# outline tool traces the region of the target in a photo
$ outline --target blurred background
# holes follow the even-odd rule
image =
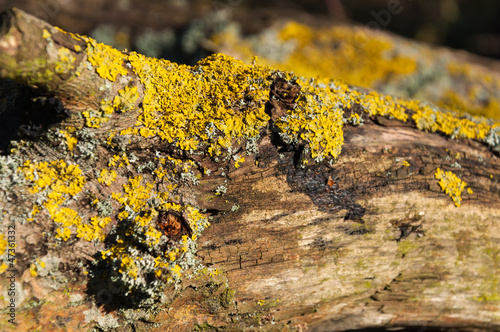
[[[92,36],[100,41],[130,50],[146,51],[153,55],[162,55],[162,48],[174,49],[178,52],[196,53],[195,45],[175,45],[175,38],[187,32],[194,34],[201,32],[188,31],[188,24],[197,24],[197,19],[222,11],[240,24],[244,34],[257,33],[278,18],[283,17],[314,21],[335,22],[351,22],[383,29],[411,38],[429,43],[463,49],[480,55],[500,59],[500,1],[496,0],[335,0],[138,0],[0,0],[0,11],[15,6],[66,30]],[[201,54],[186,56],[172,55],[174,61],[192,62],[204,55]],[[201,36],[189,36],[194,40]],[[212,25],[209,29],[218,29]]]

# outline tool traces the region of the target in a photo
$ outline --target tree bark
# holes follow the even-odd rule
[[[500,330],[500,160],[481,139],[451,139],[445,135],[418,130],[414,121],[405,122],[366,114],[364,126],[344,125],[342,153],[332,162],[316,162],[306,153],[307,140],[292,144],[281,142],[273,121],[291,109],[295,99],[276,89],[277,79],[270,87],[266,106],[270,122],[261,128],[257,153],[251,153],[242,142],[239,153],[246,156],[238,168],[233,158],[216,162],[205,149],[198,153],[176,147],[156,137],[131,136],[129,141],[113,141],[108,134],[132,126],[141,114],[146,93],[145,80],[123,62],[126,73],[114,80],[103,78],[89,62],[89,48],[97,47],[94,41],[62,32],[14,8],[1,16],[0,45],[0,76],[3,80],[0,97],[19,94],[19,99],[10,99],[2,117],[27,119],[37,110],[52,116],[48,109],[30,104],[28,112],[18,100],[38,94],[63,101],[65,117],[44,125],[42,131],[21,140],[1,162],[3,177],[1,184],[4,240],[11,225],[16,227],[16,330],[93,328],[125,330],[299,330],[324,331],[405,328],[422,331],[448,328],[463,331]],[[148,165],[159,155],[195,164],[193,172],[199,179],[186,181],[169,166],[178,187],[173,203],[198,208],[212,223],[196,240],[199,263],[182,263],[188,254],[179,258],[180,266],[186,267],[180,279],[166,285],[161,297],[152,306],[136,308],[127,293],[117,288],[109,274],[118,273],[119,266],[107,266],[102,253],[114,245],[125,222],[118,217],[119,205],[113,201],[110,225],[103,227],[104,241],[86,241],[73,235],[66,242],[54,237],[57,227],[54,216],[44,210],[32,221],[27,221],[34,204],[33,185],[22,171],[22,165],[62,160],[81,169],[85,182],[84,189],[64,203],[83,217],[91,217],[96,211],[94,200],[104,202],[115,192],[125,196],[131,179],[139,175],[159,192],[170,183],[155,176]],[[138,87],[130,112],[115,112],[100,127],[87,126],[82,112],[99,108],[105,98],[112,100],[126,87]],[[194,233],[186,213],[158,210],[157,228],[170,240]],[[462,190],[462,206],[457,208],[436,180],[437,168],[459,175],[472,191]],[[123,153],[137,157],[127,166],[112,168],[108,160]],[[106,187],[100,170],[109,167],[117,172],[116,181]],[[8,296],[4,296],[2,330],[15,330],[8,320]],[[65,135],[79,139],[74,151]],[[3,277],[2,291],[6,294],[10,283]],[[31,87],[35,92],[25,90],[10,80]],[[61,68],[61,58],[71,59],[67,67]],[[89,143],[94,153],[83,153]]]

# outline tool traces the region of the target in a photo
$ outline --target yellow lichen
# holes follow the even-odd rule
[[[136,86],[132,87],[126,86],[125,88],[119,91],[119,95],[114,98],[113,102],[113,106],[117,111],[122,112],[126,112],[133,109],[138,98],[139,98],[139,94]]]
[[[31,265],[30,263],[30,267],[29,271],[32,277],[38,276],[37,275],[37,270],[36,265],[32,263]]]
[[[98,43],[94,40],[86,37],[87,45],[86,53],[88,54],[88,61],[95,67],[97,72],[101,77],[114,82],[118,75],[127,75],[127,70],[123,64],[125,58],[124,54],[110,46],[100,43]]]
[[[129,213],[125,211],[123,211],[121,212],[117,215],[118,220],[119,219],[120,220],[124,220],[128,217]]]
[[[111,222],[111,219],[108,217],[103,217],[95,216],[90,218],[90,225],[86,224],[82,224],[78,225],[77,234],[77,238],[82,238],[87,241],[93,241],[97,240],[102,241],[104,240],[105,236],[102,229],[107,226],[107,224]]]
[[[78,141],[79,140],[70,133],[74,132],[74,128],[72,127],[68,127],[67,130],[60,130],[61,134],[63,135],[66,140],[65,143],[69,151],[72,151],[75,146],[78,142]]]
[[[439,180],[439,185],[443,191],[451,197],[456,207],[460,207],[462,198],[461,199],[461,194],[464,189],[467,185],[467,184],[450,171],[445,172],[438,168],[435,174],[435,178]]]
[[[51,36],[50,32],[45,29],[43,29],[42,34],[43,38],[46,39],[50,38]]]
[[[54,221],[62,226],[62,227],[57,230],[56,238],[59,238],[65,241],[68,240],[71,235],[71,231],[70,226],[76,226],[80,225],[82,220],[76,211],[70,208],[63,207],[56,211],[52,216]]]
[[[427,105],[420,105],[416,107],[413,105],[408,105],[412,102],[407,102],[406,104],[408,108],[417,111],[413,116],[418,129],[436,133],[438,131],[454,138],[466,138],[483,140],[492,128],[488,121],[484,119],[476,119],[473,121],[467,118],[461,118],[453,114],[436,110]]]
[[[115,171],[113,170],[111,170],[103,169],[100,174],[100,177],[97,179],[99,183],[106,184],[104,185],[110,186],[113,181],[115,180],[117,175]]]
[[[100,111],[88,110],[81,113],[85,120],[85,125],[90,128],[100,128],[101,124],[107,122],[109,119],[102,114],[104,113]]]
[[[48,162],[32,163],[28,159],[20,169],[23,172],[26,179],[32,181],[32,187],[30,190],[33,194],[50,188],[52,193],[66,194],[69,196],[74,196],[82,190],[85,180],[80,169],[77,165],[72,165],[68,164],[63,160]]]
[[[7,246],[8,243],[5,239],[3,234],[0,234],[0,256],[1,256],[5,253]]]
[[[135,127],[120,133],[139,135],[146,137],[157,136],[185,150],[197,150],[200,145],[208,144],[215,150],[228,148],[232,143],[231,139],[240,140],[244,137],[254,137],[259,134],[259,129],[266,124],[269,118],[263,109],[269,93],[271,70],[265,67],[245,65],[241,62],[220,54],[214,55],[201,61],[193,68],[132,53],[127,57],[134,71],[140,78],[145,90],[142,106],[143,112],[139,117]],[[236,110],[242,106],[236,103],[244,99],[249,107]]]
[[[30,190],[32,194],[41,193],[45,193],[45,199],[42,205],[47,211],[51,217],[60,227],[56,232],[56,237],[65,240],[69,239],[72,230],[68,227],[79,225],[81,218],[75,211],[67,207],[61,207],[68,199],[78,194],[82,189],[86,181],[82,174],[82,172],[78,166],[68,164],[63,160],[48,162],[33,163],[28,160],[19,168],[27,180],[31,181],[31,186]],[[31,214],[35,215],[41,207],[35,203]]]
[[[39,258],[37,258],[35,262],[30,264],[30,268],[29,271],[32,277],[34,277],[38,275],[39,270],[45,268],[45,262],[44,262]]]
[[[134,279],[137,278],[138,267],[135,263],[134,259],[132,258],[127,254],[124,254],[121,260],[121,267],[119,271],[121,273],[126,273],[134,278]]]
[[[296,22],[288,22],[273,36],[277,48],[281,46],[280,50],[276,52],[279,56],[265,52],[259,58],[261,63],[275,67],[285,71],[291,71],[302,76],[324,78],[335,78],[357,86],[372,87],[375,82],[389,80],[394,77],[404,76],[416,71],[417,65],[415,60],[406,56],[395,54],[392,39],[365,29],[342,26],[336,26],[315,28]],[[222,48],[227,44],[229,49],[233,49],[247,61],[259,51],[254,40],[242,39],[231,30],[212,36],[212,42]],[[263,34],[261,43],[265,45],[269,35]]]
[[[58,61],[54,69],[57,74],[64,74],[70,72],[73,68],[74,70],[74,65],[75,59],[71,53],[71,51],[64,47],[60,47],[58,53]]]
[[[297,101],[297,106],[293,109],[288,111],[286,115],[279,118],[275,121],[276,126],[282,130],[288,136],[291,141],[297,136],[309,143],[311,153],[311,157],[319,161],[328,156],[336,157],[340,154],[343,141],[343,131],[342,133],[343,122],[341,105],[349,105],[346,95],[341,92],[347,92],[347,86],[341,85],[333,85],[328,88],[321,88],[307,81],[299,80],[298,83],[303,87],[303,91]]]
[[[234,166],[236,167],[234,168],[239,168],[241,163],[245,162],[245,158],[243,157],[239,157],[235,162]]]
[[[123,205],[126,205],[132,209],[137,212],[146,205],[147,201],[151,197],[153,185],[147,182],[145,186],[140,184],[143,176],[137,176],[129,179],[128,183],[123,185],[124,194],[118,193],[113,193],[111,197]]]
[[[130,165],[130,162],[126,154],[124,153],[123,153],[119,155],[114,155],[108,162],[108,166],[111,167],[123,167],[127,165]]]
[[[499,110],[500,102],[500,94],[498,93],[500,86],[500,77],[492,72],[476,66],[466,63],[460,63],[456,61],[451,61],[447,68],[452,80],[467,82],[457,91],[457,86],[445,90],[439,98],[438,105],[454,110],[462,114],[466,112],[470,114],[479,115],[489,118],[500,119],[500,114]]]
[[[178,265],[177,264],[171,269],[173,273],[177,274],[180,278],[181,275],[181,272],[182,268]]]

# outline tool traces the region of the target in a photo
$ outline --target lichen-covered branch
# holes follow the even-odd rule
[[[426,323],[442,326],[454,315],[463,323],[472,305],[477,312],[472,325],[499,324],[494,311],[486,308],[490,302],[498,301],[498,236],[500,163],[493,152],[499,146],[499,125],[495,121],[443,111],[431,104],[384,95],[331,80],[310,79],[261,65],[255,57],[250,65],[221,54],[213,54],[191,67],[117,50],[88,38],[58,30],[16,9],[2,14],[0,77],[16,81],[61,99],[69,114],[36,137],[19,139],[0,161],[3,177],[0,188],[3,230],[14,224],[18,229],[16,269],[22,271],[19,302],[34,300],[33,306],[20,308],[19,315],[24,322],[36,311],[55,309],[59,303],[77,306],[85,315],[74,319],[106,330],[131,324],[152,330],[157,322],[185,330],[212,326],[240,330],[257,326],[299,329],[309,326],[327,330],[342,320],[348,328],[425,324],[410,313],[418,309]],[[0,250],[1,272],[9,270],[8,250]],[[355,312],[364,312],[363,321],[352,322],[344,318]],[[53,327],[39,318],[29,329]],[[408,313],[392,303],[398,299],[410,308]],[[77,300],[65,295],[67,287],[80,296]],[[435,299],[443,302],[443,311],[436,311]],[[6,237],[0,238],[0,249],[9,245]],[[459,300],[447,298],[451,291],[461,295]],[[27,48],[35,39],[40,41],[30,53]],[[9,95],[11,85],[6,84],[2,94]],[[106,312],[96,309],[103,304]]]

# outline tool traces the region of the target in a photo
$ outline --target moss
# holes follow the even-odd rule
[[[222,307],[227,309],[234,300],[235,291],[229,288],[226,288],[219,296],[219,302]]]
[[[199,332],[204,331],[219,331],[219,328],[216,327],[206,322],[202,324],[197,324],[193,329],[193,331]]]

